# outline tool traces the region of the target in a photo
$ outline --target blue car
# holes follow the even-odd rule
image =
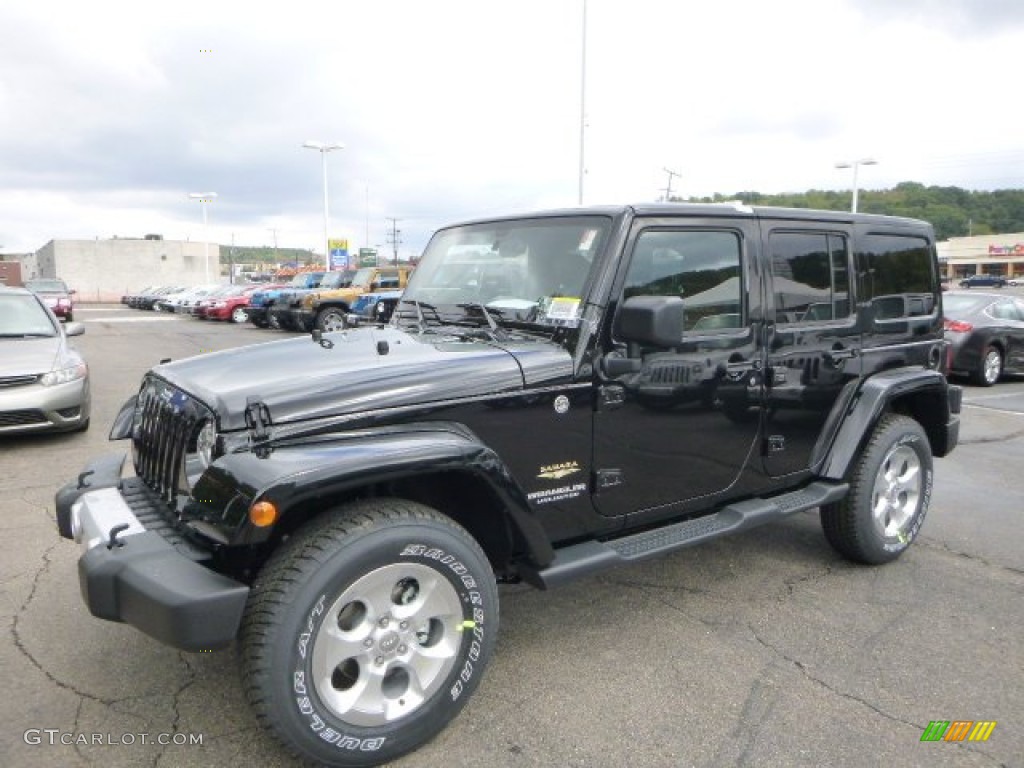
[[[284,288],[275,288],[264,291],[259,291],[252,294],[248,309],[249,321],[260,328],[267,328],[270,324],[270,317],[269,310],[280,298],[284,291],[311,289],[318,287],[325,273],[321,272],[307,272],[296,274]]]
[[[346,321],[348,325],[357,325],[361,323],[384,323],[388,321],[403,294],[403,290],[387,290],[362,294],[353,303]]]

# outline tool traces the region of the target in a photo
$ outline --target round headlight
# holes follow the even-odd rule
[[[196,446],[196,451],[201,464],[204,469],[208,468],[212,462],[213,458],[213,453],[216,442],[216,431],[212,421],[207,421],[203,426],[197,437]]]

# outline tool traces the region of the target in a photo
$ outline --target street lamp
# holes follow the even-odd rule
[[[333,150],[339,149],[343,149],[344,145],[340,143],[328,143],[310,140],[303,143],[303,147],[317,150],[321,153],[322,161],[323,184],[324,194],[324,234],[326,271],[330,271],[331,267],[330,258],[329,233],[328,184],[327,169],[327,153]]]
[[[210,284],[209,263],[209,254],[208,249],[209,243],[207,209],[207,204],[217,198],[217,193],[213,192],[197,192],[195,193],[189,193],[189,198],[199,200],[201,205],[203,218],[204,234],[204,257],[206,284]]]
[[[840,162],[835,164],[835,168],[840,169],[853,168],[853,174],[852,199],[851,212],[856,214],[858,206],[858,170],[861,165],[873,165],[878,164],[877,160],[870,158],[863,158],[849,162]]]

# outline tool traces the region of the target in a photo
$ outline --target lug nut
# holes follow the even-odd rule
[[[377,656],[375,659],[375,663],[378,665],[382,665],[384,661],[383,656]]]
[[[382,616],[377,624],[382,628],[386,628],[389,624],[389,620],[387,616]]]
[[[407,621],[404,621],[400,622],[400,629],[405,631],[408,627],[408,623]]]
[[[373,639],[368,637],[363,641],[364,647],[369,648],[373,646]]]
[[[404,645],[399,645],[397,649],[397,654],[402,654],[406,653],[407,649],[408,648]]]

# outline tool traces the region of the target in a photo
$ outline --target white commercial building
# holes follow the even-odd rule
[[[219,263],[220,249],[216,243],[120,238],[97,240],[53,240],[34,253],[22,258],[22,278],[26,280],[32,277],[56,277],[64,280],[68,287],[76,291],[76,302],[103,302],[118,301],[123,294],[154,285],[194,285],[223,282]]]
[[[938,255],[943,265],[943,275],[953,278],[960,278],[975,274],[987,274],[1003,276],[1007,278],[1024,277],[1024,233],[1002,234],[952,238],[937,244]]]

